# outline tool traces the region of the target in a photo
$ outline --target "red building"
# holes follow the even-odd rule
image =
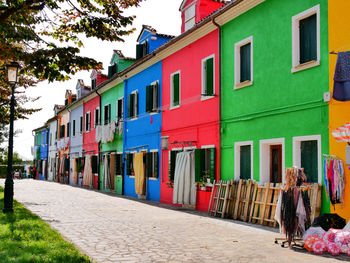
[[[197,188],[196,199],[196,210],[207,211],[210,197],[210,184],[219,176],[219,144],[220,140],[219,135],[219,54],[218,30],[217,29],[186,46],[163,60],[163,84],[162,103],[163,107],[162,118],[162,141],[168,141],[168,147],[163,147],[162,160],[163,179],[161,183],[161,203],[173,203],[174,172],[176,165],[176,156],[178,152],[186,150],[195,151],[192,166],[195,166],[195,181],[197,185],[207,185],[206,190]],[[195,13],[195,21],[199,21],[206,15],[212,13],[214,9],[208,10],[211,6],[203,3],[215,2],[215,9],[221,6],[215,1],[188,1],[182,2],[181,8],[183,20],[182,29],[189,29],[184,18],[188,16],[184,14],[188,8],[193,8]]]

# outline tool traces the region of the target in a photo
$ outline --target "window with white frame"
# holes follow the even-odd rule
[[[213,96],[215,93],[214,85],[215,81],[214,75],[215,69],[215,65],[214,67],[215,62],[214,58],[215,58],[214,54],[202,60],[202,92],[201,96]]]
[[[158,178],[158,172],[159,156],[158,151],[152,151],[147,153],[146,154],[145,158],[146,160],[146,164],[145,168],[146,172],[146,177],[151,178]]]
[[[293,166],[304,168],[304,172],[307,177],[307,182],[314,183],[320,183],[322,179],[321,149],[321,135],[312,135],[310,136],[301,136],[293,137]]]
[[[106,125],[110,123],[111,121],[111,104],[106,104],[104,107],[104,125]]]
[[[253,178],[253,141],[247,141],[243,142],[236,142],[235,145],[235,179],[243,179],[247,180]]]
[[[292,72],[296,72],[305,69],[316,66],[320,64],[320,5],[317,5],[303,12],[292,17],[292,51],[293,63]]]
[[[80,133],[81,135],[83,131],[83,116],[80,116],[80,131],[79,129]]]
[[[122,97],[117,100],[116,107],[116,120],[119,121],[123,120],[124,108],[124,98]]]
[[[99,124],[100,126],[100,109],[98,106],[94,111],[94,127],[98,126]]]
[[[251,36],[235,44],[235,88],[240,88],[252,85],[253,81],[253,37]]]
[[[137,91],[133,91],[132,93],[128,95],[127,100],[127,117],[130,118],[136,118],[138,115],[138,93]]]
[[[154,81],[151,85],[147,86],[146,87],[146,112],[154,112],[158,111],[159,107],[159,84],[157,80],[155,83]]]
[[[181,88],[180,71],[178,71],[176,72],[171,74],[170,81],[171,81],[170,85],[171,89],[171,104],[170,102],[171,107],[176,107],[180,105],[180,98],[181,94],[180,90]]]
[[[215,146],[202,146],[202,148],[200,149],[195,149],[195,181],[198,182],[202,182],[206,183],[209,182],[213,183],[214,180],[216,180],[216,150]]]
[[[85,131],[88,132],[90,131],[91,127],[91,114],[92,113],[88,112],[85,114]]]
[[[191,28],[195,25],[196,5],[196,4],[194,3],[186,9],[184,14],[185,30],[186,31]]]

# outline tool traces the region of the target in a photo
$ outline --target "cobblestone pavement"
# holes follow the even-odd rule
[[[22,180],[15,180],[15,198],[61,233],[68,240],[73,242],[82,252],[86,254],[95,262],[202,262],[309,262],[338,262],[349,258],[336,258],[312,255],[308,253],[290,249],[274,244],[274,238],[279,235],[275,230],[233,221],[208,217],[198,212],[189,212],[164,205],[130,199],[56,183],[26,179]],[[0,185],[4,186],[4,180],[0,180]]]

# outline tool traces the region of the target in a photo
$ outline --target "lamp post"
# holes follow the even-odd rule
[[[20,66],[17,62],[12,62],[6,66],[7,73],[8,77],[8,81],[11,86],[11,90],[10,115],[9,141],[8,148],[8,156],[7,171],[7,175],[5,183],[4,196],[4,207],[3,212],[6,213],[13,212],[13,180],[12,173],[13,151],[13,136],[14,130],[13,132],[14,113],[15,99],[14,95],[15,87],[18,81],[18,73]]]

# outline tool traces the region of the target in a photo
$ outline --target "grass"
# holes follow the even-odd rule
[[[35,262],[46,263],[61,262],[68,263],[91,262],[87,256],[81,254],[77,248],[72,244],[64,240],[62,236],[58,232],[54,230],[37,216],[33,214],[22,205],[14,200],[14,213],[4,214],[1,210],[0,212],[0,263],[14,262],[19,263]],[[0,207],[2,211],[4,203],[4,189],[0,187]]]

